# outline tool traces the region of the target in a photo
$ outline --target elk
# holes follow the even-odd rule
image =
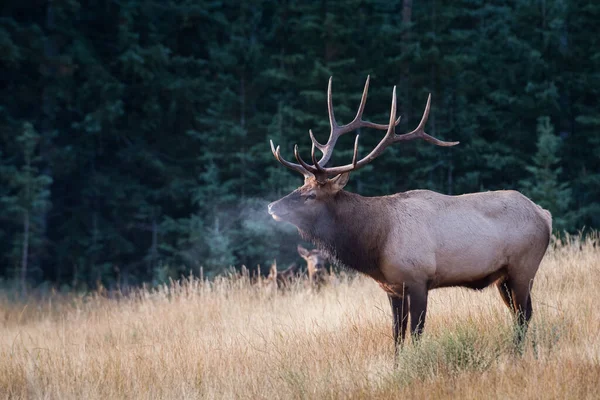
[[[326,267],[327,261],[327,255],[322,251],[317,249],[309,250],[298,244],[297,249],[299,254],[307,263],[308,281],[310,285],[319,287],[327,281],[327,271]],[[301,273],[300,267],[295,263],[290,265],[289,267],[282,271],[278,271],[275,262],[271,267],[267,280],[275,283],[279,287],[289,287],[293,279],[299,277]]]
[[[392,328],[396,354],[404,342],[410,313],[410,329],[413,340],[418,340],[424,330],[429,291],[437,288],[459,286],[479,290],[493,284],[498,288],[501,298],[514,314],[516,319],[515,342],[521,344],[533,311],[531,297],[533,280],[550,241],[552,226],[551,214],[517,191],[503,190],[450,196],[427,190],[414,190],[381,197],[365,197],[343,190],[349,179],[350,172],[360,169],[382,154],[390,144],[418,139],[443,147],[455,146],[459,142],[446,142],[429,135],[424,130],[430,111],[431,93],[428,97],[422,118],[416,129],[403,135],[395,132],[401,118],[396,119],[396,86],[393,90],[389,123],[379,125],[362,119],[369,86],[368,76],[356,116],[348,125],[339,125],[334,116],[332,101],[332,81],[330,77],[327,93],[330,134],[326,144],[320,143],[309,129],[312,146],[310,165],[300,156],[297,144],[294,148],[295,163],[285,160],[271,140],[271,149],[275,158],[286,167],[303,175],[304,184],[286,196],[268,205],[268,211],[275,220],[288,222],[296,226],[301,236],[329,254],[331,260],[344,267],[356,270],[373,278],[388,295],[392,310]],[[327,167],[337,140],[343,135],[362,128],[385,131],[383,138],[365,157],[358,159],[358,132],[355,139],[352,162],[345,165]],[[323,154],[318,160],[315,154],[315,147]]]
[[[309,281],[312,285],[319,287],[327,282],[328,271],[327,270],[327,262],[328,260],[327,255],[324,251],[317,249],[309,250],[298,244],[297,250],[300,255],[306,262]]]
[[[299,277],[300,269],[297,264],[291,264],[289,267],[282,271],[278,271],[276,263],[271,266],[267,280],[267,281],[272,283],[275,288],[288,288],[291,284],[294,278]]]

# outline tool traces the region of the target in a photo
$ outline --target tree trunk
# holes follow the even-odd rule
[[[402,20],[403,24],[410,24],[412,15],[412,0],[404,0],[403,3],[402,16]],[[406,32],[403,35],[403,39],[405,39],[408,32],[404,31]]]
[[[153,218],[152,223],[152,239],[150,253],[150,269],[152,270],[156,267],[158,255],[158,225],[156,219],[157,218]]]
[[[24,214],[23,223],[23,233],[24,231],[22,254],[20,275],[21,287],[22,294],[24,297],[27,293],[27,275],[29,256],[28,258],[29,250],[30,222],[30,217],[29,210],[25,210]]]
[[[42,110],[41,129],[40,154],[43,164],[43,174],[51,178],[53,174],[51,166],[50,154],[52,153],[52,140],[51,135],[54,128],[54,110],[56,103],[56,97],[54,88],[52,84],[56,76],[58,67],[55,62],[58,55],[58,51],[55,34],[55,25],[53,0],[48,0],[46,15],[46,26],[47,32],[44,44],[44,56],[46,65],[50,67],[45,69],[47,81],[42,92]],[[35,217],[39,222],[39,234],[43,239],[38,246],[44,246],[48,241],[46,241],[48,221],[48,207],[43,207]],[[58,263],[54,263],[54,276],[58,277],[60,273]],[[32,264],[37,265],[41,263],[40,257],[33,255]]]
[[[410,62],[406,61],[401,67],[401,72],[400,83],[404,93],[402,103],[403,113],[402,111],[404,123],[409,123],[410,121],[411,100],[410,93]],[[408,50],[410,43],[411,30],[410,26],[412,18],[412,0],[403,0],[402,11],[402,31],[401,50],[403,57]]]
[[[247,132],[246,129],[246,84],[245,71],[246,70],[242,69],[242,75],[240,81],[240,97],[241,101],[240,108],[241,106],[240,115],[240,124],[245,137]],[[247,167],[246,164],[246,159],[245,155],[247,154],[246,142],[246,138],[244,138],[242,149],[240,156],[240,166],[241,180],[240,184],[241,188],[241,199],[245,198],[246,172]]]
[[[453,195],[453,168],[452,155],[450,152],[448,163],[447,185],[448,185],[447,190],[447,194],[449,195]]]

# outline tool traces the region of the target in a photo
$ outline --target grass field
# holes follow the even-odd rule
[[[398,369],[393,369],[393,345],[391,337],[391,314],[385,293],[367,277],[346,278],[317,292],[301,285],[284,294],[251,284],[243,277],[224,279],[208,284],[194,279],[175,283],[156,290],[141,290],[125,298],[109,299],[100,293],[86,296],[53,296],[23,305],[0,298],[0,398],[56,399],[209,398],[287,399],[306,398],[466,398],[571,399],[600,398],[600,241],[597,235],[584,240],[575,237],[568,244],[554,243],[541,265],[533,291],[534,316],[523,355],[516,354],[512,345],[512,319],[494,287],[478,292],[461,289],[439,289],[430,293],[428,320],[423,340],[418,345],[408,343],[400,355]]]

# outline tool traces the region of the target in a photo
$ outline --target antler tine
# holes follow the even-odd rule
[[[332,101],[332,76],[330,76],[330,78],[328,82],[327,101],[328,107],[328,111],[331,129],[331,130],[332,135],[334,131],[338,126],[338,125],[335,119]]]
[[[313,144],[320,150],[323,151],[325,148],[325,146],[319,143],[314,136],[314,135],[311,129],[309,129],[309,135]]]
[[[422,117],[420,122],[416,129],[408,133],[400,135],[395,135],[394,142],[410,140],[417,138],[423,139],[438,146],[447,147],[453,146],[459,144],[459,141],[451,142],[442,141],[425,133],[424,128],[429,116],[431,100],[431,92],[428,97],[427,103]]]
[[[348,131],[354,130],[358,128],[364,127],[378,129],[383,130],[387,130],[389,125],[379,124],[374,123],[367,121],[362,121],[362,116],[366,103],[370,80],[370,75],[368,75],[365,84],[363,92],[357,113],[355,117],[352,122],[344,126],[343,128],[348,128]],[[401,117],[397,117],[399,118],[394,122],[394,126],[397,126],[399,124]]]
[[[294,155],[296,159],[304,169],[305,169],[311,173],[312,173],[317,170],[316,169],[315,167],[308,164],[302,159],[299,153],[297,143],[294,147]]]
[[[314,175],[310,171],[302,166],[288,161],[283,158],[280,153],[280,146],[275,147],[272,140],[270,140],[270,144],[272,152],[274,156],[281,164],[290,169],[300,173],[306,178]]]
[[[355,140],[354,151],[353,156],[353,160],[352,162],[353,168],[356,168],[357,162],[358,147],[359,137],[361,135],[357,134]]]
[[[390,113],[390,121],[388,129],[386,133],[386,138],[391,135],[396,133],[395,132],[395,126],[393,126],[393,123],[396,118],[397,108],[396,86],[393,87],[392,101]]]
[[[396,119],[397,107],[397,103],[396,86],[393,87],[392,99],[388,129],[385,135],[375,148],[364,158],[358,162],[354,164],[354,168],[356,168],[358,164],[363,165],[371,161],[379,155],[388,145],[392,143],[395,136],[397,136],[395,133],[395,125],[393,124]]]
[[[319,163],[316,159],[315,150],[315,144],[313,141],[311,149],[311,157],[313,164],[313,165],[319,172],[320,173],[324,172],[322,167],[321,167]]]
[[[318,162],[316,161],[315,150],[315,144],[313,141],[311,148],[311,158],[313,162],[313,165],[318,165]]]
[[[363,92],[357,113],[354,119],[351,124],[362,119],[362,114],[363,114],[366,103],[368,92],[370,80],[370,75],[368,75],[364,86]]]
[[[364,158],[357,162],[353,162],[352,168],[354,169],[358,167],[360,163],[360,166],[364,165],[368,163],[378,156],[387,146],[393,142],[395,136],[395,127],[394,122],[396,119],[397,107],[397,103],[396,86],[394,86],[393,89],[389,123],[387,131],[385,135],[375,148]]]

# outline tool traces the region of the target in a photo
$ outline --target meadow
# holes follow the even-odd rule
[[[7,293],[0,295],[0,398],[23,399],[178,399],[198,398],[287,399],[340,398],[583,399],[600,397],[600,308],[597,303],[600,292],[600,237],[595,235],[553,241],[539,270],[533,291],[534,315],[522,355],[515,351],[512,341],[512,318],[494,287],[480,292],[457,288],[431,291],[425,335],[420,343],[406,343],[394,368],[390,310],[385,293],[369,278],[341,274],[335,283],[317,291],[299,282],[283,294],[266,284],[252,284],[246,275],[228,276],[209,282],[191,278],[152,288],[140,289],[126,296],[109,296],[103,291],[85,295],[50,294],[25,303],[11,301]]]

